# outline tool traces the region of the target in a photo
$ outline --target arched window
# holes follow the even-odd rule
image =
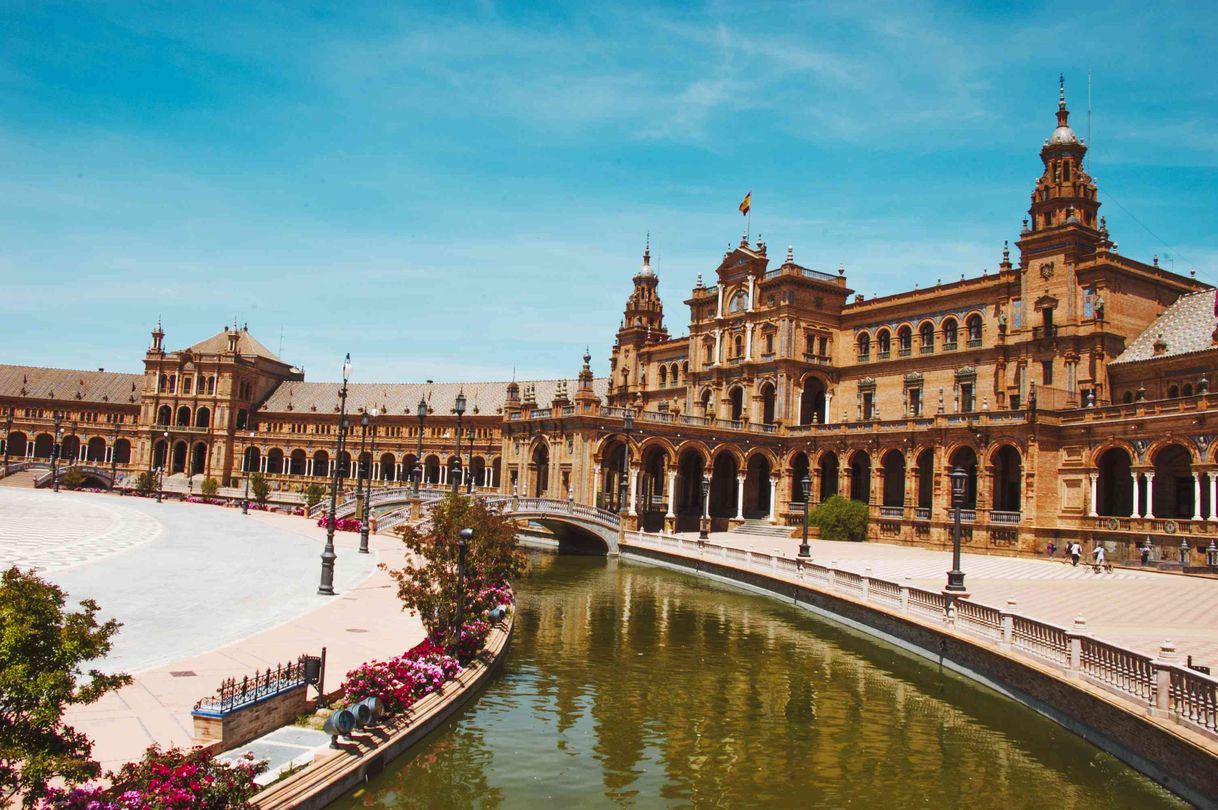
[[[858,356],[860,360],[865,360],[869,358],[870,350],[870,337],[868,333],[864,332],[858,336]]]
[[[1175,398],[1179,396],[1179,388],[1175,385],[1171,385],[1168,389],[1168,398]]]
[[[734,339],[735,356],[742,357],[744,353],[744,343],[743,336],[737,334]]]
[[[1126,404],[1132,403],[1133,399],[1133,393],[1130,391],[1125,391],[1122,396],[1122,402]]]
[[[157,424],[162,425],[169,425],[172,417],[172,411],[169,405],[163,405],[158,409],[157,420]]]
[[[974,314],[967,319],[966,323],[969,345],[971,348],[980,347],[982,338],[982,320],[980,315]]]
[[[876,337],[877,351],[877,356],[881,359],[888,357],[890,353],[891,345],[891,340],[890,333],[887,329],[883,329],[878,332]]]
[[[672,385],[676,386],[679,382],[679,367],[677,363],[673,363],[670,370],[670,377]]]
[[[161,373],[159,381],[159,391],[164,392],[168,391],[168,376]]]
[[[922,324],[919,331],[920,337],[920,351],[923,353],[929,353],[933,352],[934,346],[934,324],[927,322]]]
[[[1187,383],[1183,385],[1181,395],[1187,397],[1193,395],[1193,387],[1191,383]]]
[[[704,362],[708,364],[713,362],[713,343],[709,340],[704,343]]]
[[[946,318],[943,323],[943,350],[955,350],[957,346],[957,323],[954,318]]]
[[[210,421],[210,410],[206,407],[200,407],[196,413],[195,418],[195,426],[201,428],[205,428],[209,427]]]
[[[207,394],[215,394],[215,376],[209,376],[207,379]]]
[[[247,427],[248,417],[248,412],[244,409],[240,409],[237,414],[236,423],[236,429],[244,429]]]
[[[710,389],[706,389],[702,394],[700,401],[704,416],[712,416],[712,411],[711,403],[712,401],[712,393]]]
[[[191,421],[191,415],[190,408],[186,406],[182,406],[177,409],[176,425],[182,427],[189,426]]]
[[[903,326],[898,329],[897,335],[898,339],[898,351],[901,356],[907,356],[910,354],[912,345],[912,329],[908,326]]]
[[[192,382],[193,378],[190,376],[184,376],[182,382],[182,393],[187,394],[191,393],[192,387]]]
[[[659,383],[660,387],[666,387],[667,383],[667,369],[664,365],[660,365],[659,370]]]

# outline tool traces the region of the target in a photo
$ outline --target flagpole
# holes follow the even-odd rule
[[[751,205],[750,205],[748,213],[746,216],[746,244],[751,238]]]

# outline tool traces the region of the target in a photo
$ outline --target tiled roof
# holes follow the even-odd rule
[[[458,392],[463,390],[467,398],[466,415],[472,414],[476,408],[479,415],[496,415],[506,400],[508,381],[492,382],[440,383],[349,383],[347,406],[349,412],[377,408],[380,412],[394,415],[415,414],[419,398],[426,398],[434,415],[452,414]],[[335,413],[338,407],[340,382],[283,382],[271,395],[260,410],[265,413],[302,412]],[[554,398],[559,381],[555,380],[518,381],[522,401],[528,386],[534,386],[538,407],[548,407]],[[608,391],[608,378],[595,378],[592,391],[603,401]],[[569,378],[566,382],[568,398],[573,399],[578,389],[578,380]]]
[[[240,329],[238,333],[238,353],[245,355],[254,355],[282,362],[278,357],[251,335],[247,329]],[[228,345],[230,330],[226,329],[212,336],[189,347],[190,351],[199,354],[220,354],[228,351]]]
[[[1215,300],[1216,290],[1210,289],[1182,296],[1169,307],[1144,331],[1129,344],[1123,353],[1111,363],[1115,364],[1134,362],[1155,358],[1168,357],[1207,350],[1214,347],[1212,335],[1215,329]],[[1161,354],[1155,355],[1154,345],[1161,337],[1167,347]]]
[[[116,404],[131,404],[139,401],[143,379],[142,375],[112,372],[46,368],[11,365],[0,365],[0,396],[20,398],[62,400],[66,402],[106,402]]]

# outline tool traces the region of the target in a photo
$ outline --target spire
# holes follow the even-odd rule
[[[1068,126],[1067,122],[1069,113],[1066,104],[1066,100],[1064,88],[1064,74],[1059,74],[1059,108],[1057,113],[1058,127],[1064,127]]]
[[[643,262],[640,271],[640,275],[653,275],[653,272],[650,266],[650,248],[649,231],[646,236],[645,249],[643,256]]]

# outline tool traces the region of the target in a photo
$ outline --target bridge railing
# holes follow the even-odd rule
[[[1165,641],[1156,658],[1094,637],[1087,632],[1085,619],[1078,618],[1070,629],[1018,614],[1014,600],[999,608],[884,579],[819,564],[774,550],[774,554],[677,536],[626,531],[625,544],[648,547],[692,557],[710,558],[735,568],[753,570],[799,582],[806,587],[832,593],[873,605],[878,609],[945,626],[952,631],[1015,656],[1057,669],[1068,677],[1077,678],[1119,696],[1155,716],[1170,718],[1197,732],[1218,740],[1218,678],[1183,665],[1177,660],[1175,646]]]
[[[52,476],[54,475],[61,479],[69,469],[75,469],[84,474],[98,478],[112,484],[110,469],[84,464],[59,463],[55,468],[48,466],[45,472],[35,477],[34,484],[36,488],[42,487],[52,482]]]
[[[573,501],[542,498],[510,498],[508,503],[509,511],[514,514],[524,513],[531,514],[568,514],[615,529],[620,528],[620,516],[615,513],[595,507],[576,503]]]

